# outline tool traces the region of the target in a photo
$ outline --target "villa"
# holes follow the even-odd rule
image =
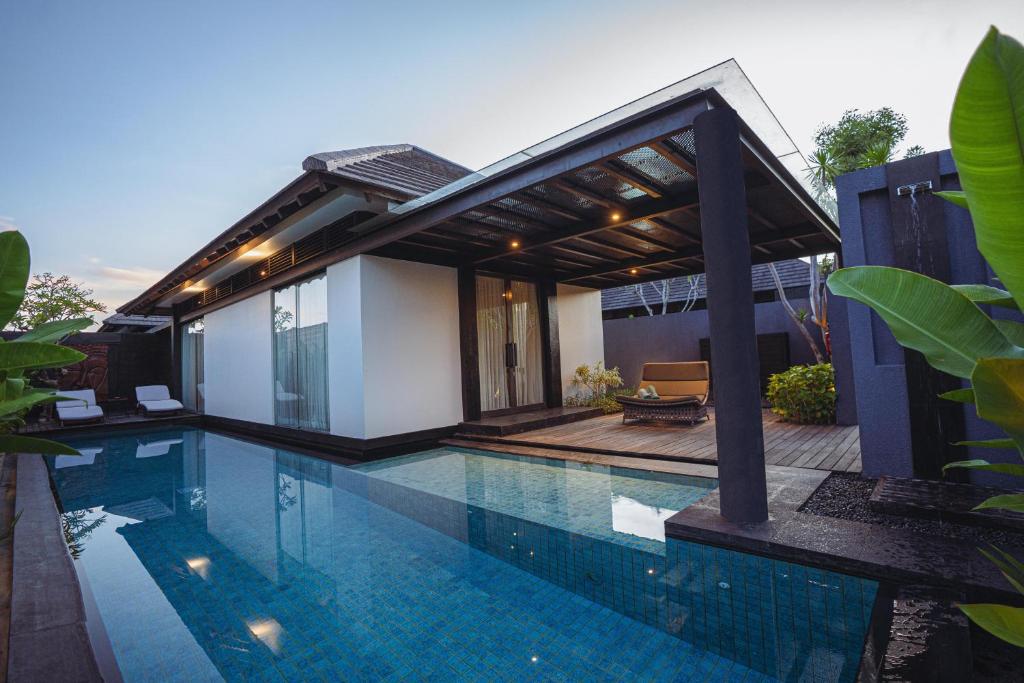
[[[812,361],[782,308],[765,264],[776,264],[787,298],[803,296],[810,282],[805,258],[831,253],[845,265],[898,264],[923,254],[939,279],[971,283],[984,269],[965,209],[942,206],[931,190],[960,187],[951,154],[941,151],[841,176],[837,190],[844,233],[807,184],[804,157],[735,61],[729,60],[475,171],[409,143],[310,154],[298,176],[108,318],[100,331],[66,339],[87,358],[54,380],[89,423],[37,414],[21,431],[68,442],[80,455],[22,455],[5,473],[7,520],[19,509],[7,558],[12,566],[8,674],[12,680],[685,680],[788,681],[969,680],[972,647],[1001,652],[954,607],[965,601],[1006,601],[1013,593],[999,569],[977,558],[975,544],[1020,536],[1021,517],[974,511],[980,476],[953,484],[921,480],[969,449],[952,441],[992,437],[972,411],[915,397],[937,380],[914,354],[904,352],[867,309],[831,298],[829,337],[836,407],[829,424],[796,424],[771,413],[763,401],[767,374]],[[637,396],[617,397],[625,416],[580,404],[577,367],[619,363]],[[662,315],[650,315],[635,286],[673,279]],[[936,511],[938,496],[956,497],[953,513]]]

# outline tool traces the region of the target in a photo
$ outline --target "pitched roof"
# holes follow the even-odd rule
[[[400,144],[368,147],[313,154],[304,160],[302,166],[305,171],[320,171],[385,188],[396,190],[404,194],[417,197],[436,190],[472,173],[469,169],[410,144]]]
[[[602,310],[608,310],[640,307],[644,305],[632,284],[619,287],[602,290]],[[810,277],[808,263],[795,259],[776,262],[775,265],[784,288],[810,286]],[[774,290],[776,287],[767,264],[753,265],[751,272],[752,276],[753,291]],[[685,277],[669,278],[670,286],[669,303],[685,301],[690,288]],[[647,287],[644,292],[649,304],[655,301],[660,304],[659,294],[651,287]],[[706,278],[700,274],[698,288],[698,299],[706,297]]]

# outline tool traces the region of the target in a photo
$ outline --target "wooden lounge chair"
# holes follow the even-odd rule
[[[183,410],[183,405],[178,401],[171,398],[167,385],[149,385],[136,387],[137,410],[142,410],[145,415],[170,414]]]
[[[623,422],[630,420],[659,420],[680,421],[692,424],[708,418],[707,403],[709,388],[709,367],[706,361],[691,362],[647,363],[643,366],[640,388],[645,389],[652,385],[660,398],[654,399],[621,396],[615,397],[623,408]]]
[[[56,409],[60,425],[98,421],[104,420],[104,412],[97,404],[94,390],[90,389],[68,391],[58,391],[56,395],[68,400],[61,400],[57,402]]]

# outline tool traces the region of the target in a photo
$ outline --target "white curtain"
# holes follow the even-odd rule
[[[517,355],[515,373],[517,405],[529,405],[544,402],[542,375],[542,356],[541,335],[536,286],[532,283],[517,281],[511,281],[511,314],[512,336],[517,348]]]
[[[275,292],[274,299],[275,421],[277,425],[320,431],[329,430],[327,354],[327,323],[326,276],[320,275],[311,279]]]
[[[204,383],[203,342],[204,320],[200,318],[184,325],[181,343],[182,391],[182,402],[185,408],[191,411],[201,413],[204,409]]]
[[[507,339],[505,284],[503,279],[488,277],[477,277],[476,286],[481,406],[481,411],[491,411],[509,407],[505,362],[505,346]]]

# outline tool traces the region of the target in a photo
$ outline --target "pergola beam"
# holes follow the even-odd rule
[[[595,166],[599,170],[628,185],[629,185],[655,199],[660,198],[666,194],[665,190],[657,185],[652,181],[643,179],[636,173],[617,168],[612,160]]]
[[[472,262],[478,264],[509,256],[521,251],[530,250],[603,231],[626,226],[633,222],[653,218],[697,203],[697,192],[690,192],[676,197],[670,197],[638,203],[631,211],[624,210],[618,216],[617,220],[610,220],[606,223],[577,226],[561,230],[551,230],[549,234],[538,241],[527,241],[524,237],[519,247],[508,247],[494,251],[490,254],[474,258]]]

